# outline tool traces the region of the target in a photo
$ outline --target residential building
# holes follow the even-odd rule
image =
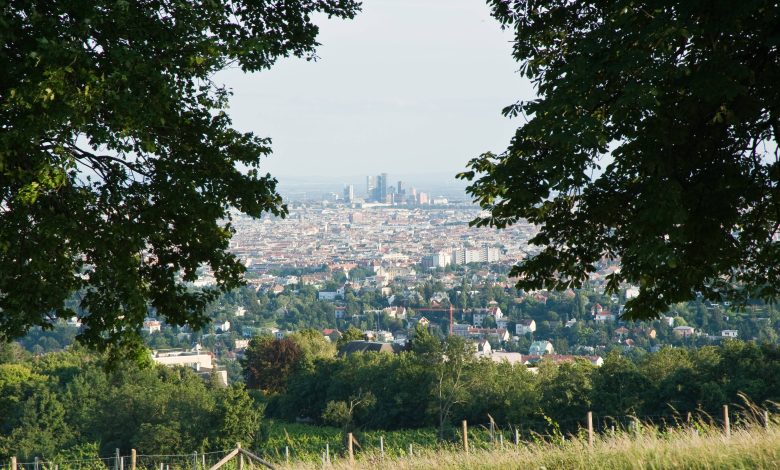
[[[539,356],[551,354],[554,354],[554,347],[550,341],[534,341],[531,345],[529,351],[529,355],[535,355]]]
[[[522,336],[526,334],[533,333],[536,331],[536,325],[535,320],[531,319],[520,319],[516,325],[516,333],[518,336]]]
[[[680,337],[689,337],[694,335],[696,330],[692,327],[688,326],[678,326],[673,328],[673,332],[675,336]]]

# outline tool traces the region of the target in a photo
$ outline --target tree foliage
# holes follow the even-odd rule
[[[267,393],[277,393],[285,390],[289,376],[298,368],[304,357],[304,353],[300,345],[290,337],[276,339],[270,336],[261,336],[252,339],[246,351],[245,357],[242,361],[247,385],[251,388],[257,388]]]
[[[351,0],[239,0],[230,2],[149,0],[131,2],[50,0],[4,2],[0,26],[0,338],[20,337],[32,326],[47,326],[52,316],[73,316],[77,312],[64,304],[73,291],[83,292],[78,301],[84,327],[79,339],[100,349],[112,345],[138,346],[137,331],[150,306],[173,324],[202,327],[207,320],[202,310],[220,292],[240,284],[244,268],[226,249],[233,230],[229,220],[231,207],[258,218],[265,211],[282,217],[287,210],[276,190],[276,179],[258,172],[261,158],[270,153],[270,140],[234,130],[225,109],[230,92],[212,79],[215,73],[229,66],[248,72],[268,69],[280,56],[314,57],[318,28],[310,20],[315,12],[343,18],[353,17],[359,4]],[[201,265],[208,265],[215,273],[218,287],[210,290],[190,290],[184,282],[194,280]]]
[[[459,176],[473,181],[468,190],[489,214],[475,221],[477,225],[507,226],[525,218],[541,229],[531,242],[544,248],[512,271],[524,289],[580,287],[602,258],[620,259],[622,268],[609,276],[608,291],[615,292],[623,281],[640,285],[639,295],[626,303],[625,318],[648,318],[700,293],[712,301],[730,298],[743,301],[750,296],[775,299],[780,291],[778,282],[780,207],[780,155],[777,144],[780,133],[780,9],[774,1],[741,2],[717,1],[574,2],[555,0],[489,0],[495,19],[515,33],[513,55],[535,86],[539,97],[507,107],[505,114],[525,119],[504,154],[484,154],[470,162],[470,170]]]

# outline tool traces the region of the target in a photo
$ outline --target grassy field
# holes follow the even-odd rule
[[[354,466],[350,466],[346,457],[333,455],[330,468],[447,469],[581,469],[585,470],[612,469],[780,469],[780,427],[775,425],[766,430],[759,426],[734,429],[730,438],[724,437],[720,428],[697,424],[696,428],[681,428],[665,431],[645,426],[640,433],[619,432],[612,436],[598,436],[592,450],[588,448],[587,438],[579,437],[548,442],[526,443],[517,448],[506,441],[503,449],[497,444],[493,446],[483,445],[467,454],[453,445],[436,446],[434,431],[414,431],[427,438],[431,445],[423,447],[422,441],[414,441],[414,456],[409,456],[407,439],[411,441],[410,431],[385,434],[385,441],[398,443],[382,458],[373,447],[357,454]],[[311,451],[320,455],[326,441],[336,455],[342,448],[337,430],[331,428],[328,437],[323,432],[322,441],[312,438]],[[272,460],[281,463],[283,468],[300,469],[323,468],[321,457],[313,458],[310,452],[303,461],[293,457],[290,466],[285,466],[283,455]],[[272,441],[280,436],[274,432]],[[305,429],[292,429],[296,433]]]

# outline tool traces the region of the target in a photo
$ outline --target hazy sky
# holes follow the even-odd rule
[[[392,174],[453,173],[463,170],[468,160],[487,150],[498,151],[505,149],[519,121],[502,117],[499,111],[510,103],[533,96],[531,86],[516,73],[518,66],[511,58],[511,33],[500,29],[483,0],[364,0],[363,11],[352,21],[316,19],[320,26],[318,62],[291,59],[281,60],[272,70],[247,76],[236,70],[225,71],[216,77],[234,90],[229,111],[237,128],[272,138],[274,154],[266,160],[263,169],[277,176],[353,176],[386,172]]]

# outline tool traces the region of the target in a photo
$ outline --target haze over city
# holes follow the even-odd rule
[[[511,58],[511,33],[502,31],[483,2],[460,0],[368,0],[353,21],[314,19],[320,27],[318,60],[282,59],[270,70],[248,75],[236,69],[217,74],[217,78],[233,90],[230,113],[236,127],[273,140],[273,155],[266,159],[261,169],[279,177],[282,187],[303,177],[309,182],[337,177],[353,183],[370,174],[427,175],[429,179],[447,180],[464,169],[468,160],[486,151],[503,152],[519,122],[501,116],[501,109],[516,101],[534,96],[529,82],[517,75],[518,64]]]

